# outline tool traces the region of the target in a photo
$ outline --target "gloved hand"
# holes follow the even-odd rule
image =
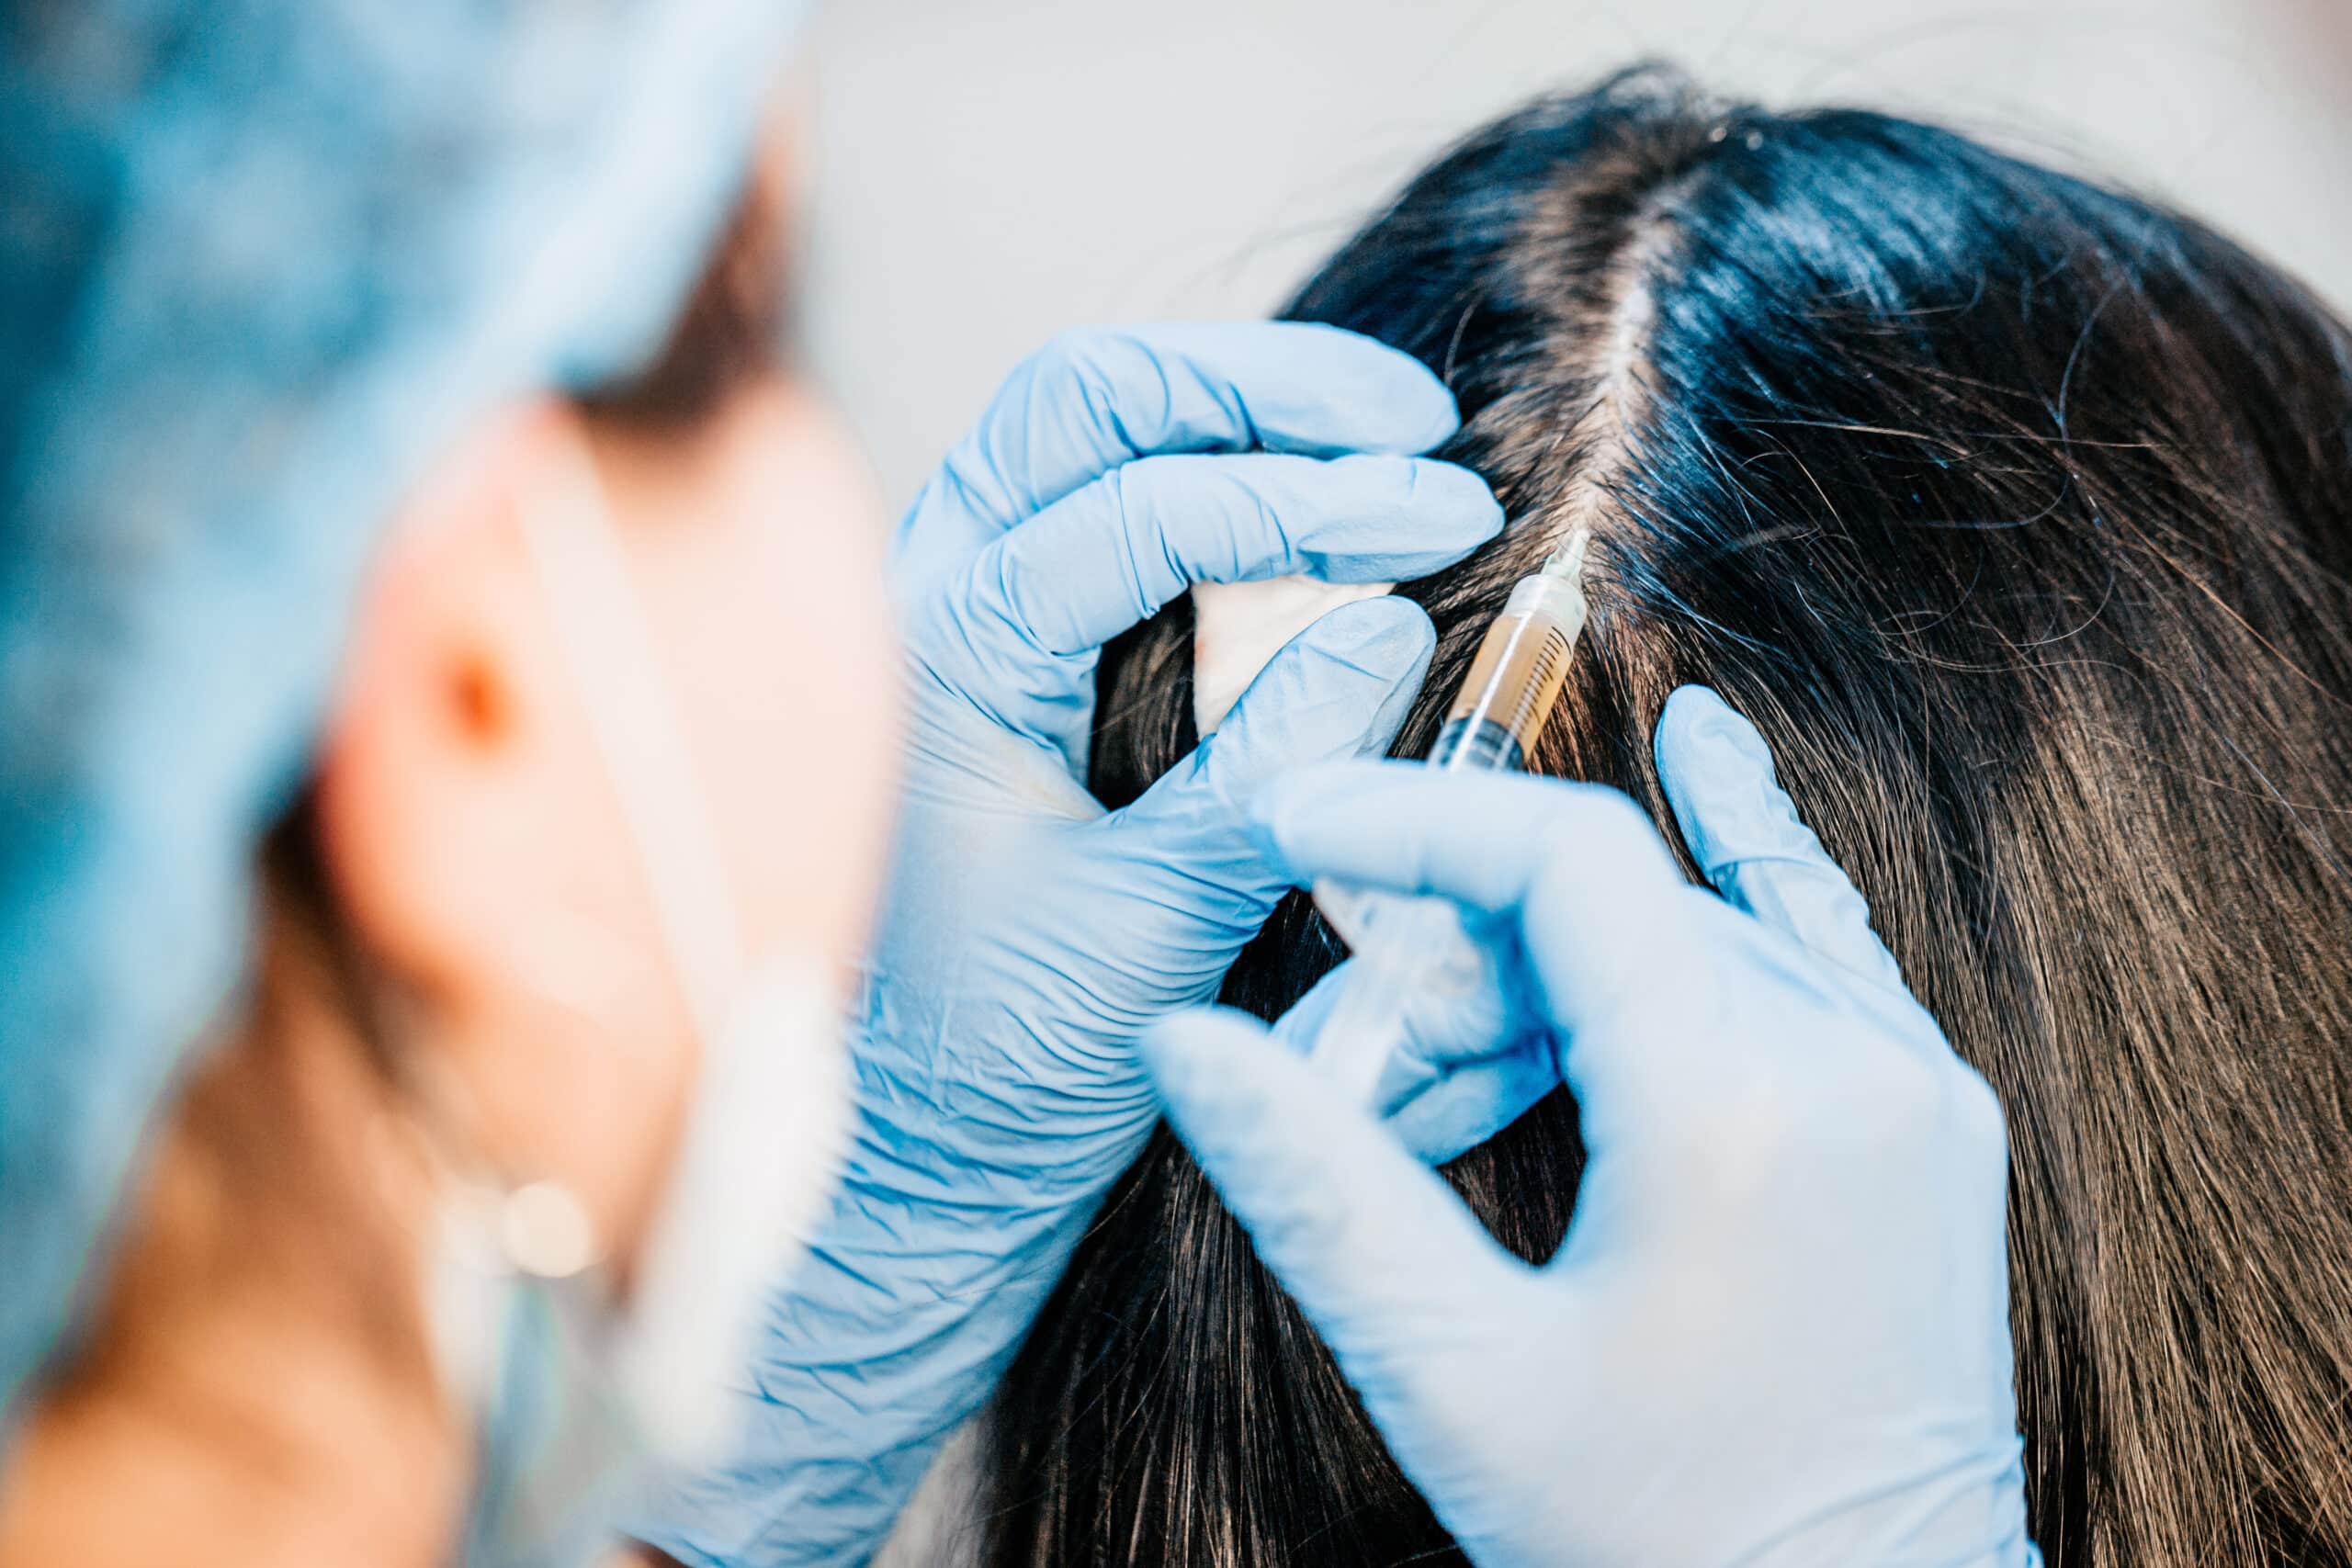
[[[1472,1559],[1488,1568],[1563,1564],[2014,1564],[2039,1561],[2027,1539],[2007,1312],[2003,1120],[1994,1098],[1906,990],[1860,897],[1778,789],[1761,738],[1710,692],[1688,687],[1669,700],[1657,735],[1657,762],[1686,840],[1722,897],[1686,885],[1647,818],[1615,791],[1525,778],[1438,776],[1401,764],[1342,763],[1290,778],[1261,798],[1263,829],[1294,874],[1452,897],[1517,945],[1580,1108],[1589,1159],[1566,1240],[1548,1266],[1532,1269],[1502,1251],[1431,1172],[1248,1019],[1209,1010],[1163,1022],[1144,1047],[1173,1122],[1272,1267],[1327,1340],[1401,1464]]]
[[[1272,660],[1218,731],[1129,807],[1107,815],[1084,786],[1099,645],[1198,581],[1306,573],[1359,582],[1419,577],[1455,559],[1500,529],[1501,514],[1482,481],[1462,468],[1415,457],[1455,428],[1452,397],[1419,363],[1367,339],[1314,325],[1263,323],[1085,334],[1062,340],[1018,371],[916,503],[897,541],[912,678],[910,766],[896,870],[872,961],[856,1066],[862,1122],[839,1204],[773,1313],[739,1458],[687,1487],[638,1533],[690,1563],[856,1563],[875,1550],[944,1437],[986,1400],[1110,1182],[1135,1158],[1159,1113],[1133,1043],[1146,1023],[1206,998],[1290,884],[1250,833],[1242,807],[1266,779],[1306,761],[1385,750],[1419,683],[1434,637],[1423,612],[1400,599],[1366,600],[1327,615]]]
[[[1401,1010],[1400,1031],[1368,1102],[1396,1136],[1425,1164],[1442,1165],[1501,1131],[1561,1082],[1556,1043],[1526,997],[1524,969],[1509,953],[1473,946],[1482,961],[1475,979],[1454,990],[1431,989],[1408,997]],[[1324,976],[1273,1027],[1278,1044],[1296,1055],[1311,1055],[1340,998],[1354,982],[1360,961],[1351,957]]]

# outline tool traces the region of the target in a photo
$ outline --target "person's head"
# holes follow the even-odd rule
[[[164,1530],[269,1488],[294,1522],[253,1509],[254,1538],[318,1556],[300,1530],[337,1524],[390,1558],[446,1559],[489,1404],[515,1375],[499,1287],[451,1300],[514,1261],[594,1264],[578,1293],[627,1317],[667,1226],[730,1008],[751,998],[800,1067],[757,1074],[812,1103],[774,1107],[750,1169],[706,1173],[755,1186],[795,1137],[808,1141],[796,1204],[709,1190],[772,1224],[816,1202],[845,1090],[819,1012],[842,998],[879,887],[896,750],[897,699],[878,510],[853,446],[792,362],[786,339],[791,159],[771,26],[724,6],[613,8],[594,49],[556,7],[498,22],[420,17],[400,51],[341,9],[264,6],[219,53],[264,73],[251,98],[177,111],[237,131],[174,143],[132,125],[128,164],[192,144],[219,162],[220,206],[190,213],[122,195],[119,230],[51,235],[42,262],[93,298],[86,344],[61,338],[0,399],[0,477],[30,500],[0,579],[47,591],[48,607],[5,598],[14,701],[38,651],[110,706],[85,731],[54,704],[50,759],[10,740],[9,775],[54,786],[96,852],[106,830],[142,849],[168,904],[223,860],[253,911],[240,972],[198,977],[167,951],[137,972],[87,967],[107,934],[57,943],[54,962],[85,965],[43,997],[124,1088],[56,1103],[91,1126],[14,1155],[33,1177],[0,1216],[45,1243],[76,1216],[42,1216],[100,1188],[153,1066],[175,1063],[78,1285],[78,1320],[17,1387],[0,1556],[145,1472],[166,1482],[141,1515]],[[128,534],[120,496],[75,493],[67,459],[42,466],[34,418],[76,402],[116,423],[147,399],[158,455],[124,468],[124,493],[184,501],[152,566],[110,536],[42,558],[46,520]],[[309,148],[271,144],[327,100],[390,167],[329,162],[372,201],[335,257],[257,243],[302,213],[234,208],[236,176],[300,185]],[[143,38],[157,78],[220,86],[227,67],[178,33],[111,13],[26,42],[26,72],[66,102],[103,45]],[[54,891],[18,877],[57,815],[12,803],[0,832],[11,941],[99,903],[69,849]],[[179,689],[220,702],[219,739],[143,836],[123,798],[174,769],[159,693]],[[170,220],[234,260],[138,291],[100,271]],[[85,562],[108,550],[163,586],[122,591],[124,631],[64,618]],[[281,417],[189,471],[190,390]],[[237,604],[284,617],[283,669],[235,663]],[[107,992],[162,998],[188,1037],[126,1033]],[[535,85],[467,84],[469,25]],[[142,665],[141,615],[187,637],[193,671]],[[45,1258],[7,1289],[10,1358],[31,1295],[74,1259]],[[55,1079],[11,1024],[5,1055],[29,1104]],[[254,333],[147,340],[174,310]],[[644,103],[596,96],[610,50]],[[84,199],[72,171],[40,163],[44,197]],[[230,946],[210,924],[170,933],[198,953]],[[175,557],[201,558],[218,601],[189,589]],[[320,539],[351,529],[350,573]]]
[[[601,1235],[625,1247],[643,1228],[701,1066],[696,1039],[733,981],[780,957],[844,997],[878,887],[898,712],[877,502],[843,429],[786,358],[783,211],[771,168],[754,182],[670,339],[648,368],[576,397],[550,396],[503,411],[438,463],[407,498],[368,586],[308,803],[279,829],[271,870],[303,935],[325,937],[347,970],[355,959],[388,1051],[431,1050],[459,1069],[459,1089],[503,1168],[560,1180],[585,1202]],[[707,829],[707,888],[682,889],[664,857],[698,858],[674,836]],[[705,931],[681,932],[673,902],[712,895]]]
[[[1514,525],[1479,557],[1404,590],[1431,610],[1441,649],[1399,750],[1423,751],[1488,616],[1572,525],[1591,526],[1590,618],[1562,708],[1531,767],[1624,787],[1672,831],[1650,761],[1651,727],[1676,684],[1706,682],[1760,726],[1798,807],[1866,896],[1910,983],[2006,1103],[2012,1137],[2014,1325],[2034,1535],[2053,1564],[2352,1560],[2352,334],[2297,286],[2187,218],[1909,121],[1848,110],[1775,114],[1713,100],[1674,75],[1647,70],[1528,108],[1475,135],[1421,175],[1304,287],[1288,313],[1365,332],[1422,357],[1456,392],[1465,423],[1445,453],[1489,479]],[[984,1437],[985,1536],[991,1562],[1217,1565],[1456,1562],[1306,1326],[1174,1141],[1162,1135],[1114,1193],[1010,1376]],[[1106,660],[1093,778],[1116,805],[1190,746],[1189,616],[1180,606]],[[1559,1093],[1447,1173],[1507,1246],[1546,1256],[1571,1216],[1580,1158],[1574,1102]],[[1272,1017],[1340,955],[1302,898],[1290,901],[1228,977],[1226,1000]]]

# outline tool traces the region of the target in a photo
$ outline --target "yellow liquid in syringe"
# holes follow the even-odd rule
[[[1587,616],[1580,576],[1587,535],[1578,529],[1538,573],[1519,581],[1503,610],[1487,630],[1428,760],[1433,767],[1513,770],[1522,768],[1566,684],[1572,653]]]

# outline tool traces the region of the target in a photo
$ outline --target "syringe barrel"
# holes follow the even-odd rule
[[[1575,581],[1537,574],[1521,581],[1483,639],[1429,760],[1435,767],[1514,770],[1522,766],[1560,694],[1587,613],[1582,592]]]
[[[1363,891],[1317,885],[1316,901],[1355,954],[1355,971],[1323,1020],[1309,1057],[1328,1076],[1358,1100],[1369,1098],[1407,1032],[1406,1010],[1416,998],[1433,991],[1463,993],[1475,984],[1480,955],[1453,906],[1442,898]],[[1521,770],[1565,687],[1570,659],[1587,616],[1580,581],[1584,536],[1579,532],[1537,573],[1517,582],[1498,618],[1489,626],[1427,761],[1439,768],[1498,771]]]

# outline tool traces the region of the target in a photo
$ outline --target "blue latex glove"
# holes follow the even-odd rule
[[[1457,994],[1425,993],[1408,998],[1403,1007],[1399,1037],[1369,1101],[1395,1135],[1424,1163],[1441,1165],[1492,1137],[1561,1082],[1557,1046],[1527,995],[1524,967],[1512,953],[1488,948],[1477,980]],[[1336,966],[1276,1022],[1273,1032],[1282,1045],[1297,1055],[1310,1055],[1342,993],[1354,980],[1359,963],[1351,958]]]
[[[1722,897],[1686,885],[1648,819],[1615,791],[1525,778],[1440,776],[1400,764],[1344,763],[1289,779],[1261,800],[1266,832],[1294,874],[1451,897],[1518,945],[1580,1109],[1589,1160],[1561,1253],[1539,1269],[1504,1253],[1431,1172],[1241,1015],[1207,1011],[1164,1022],[1145,1045],[1172,1120],[1270,1264],[1328,1341],[1398,1461],[1469,1555],[1488,1568],[1559,1564],[2018,1564],[2039,1561],[2027,1538],[2007,1313],[2003,1119],[1992,1095],[1906,990],[1860,897],[1778,789],[1761,738],[1710,692],[1688,687],[1670,700],[1657,731],[1658,764],[1687,842]]]
[[[1136,1158],[1159,1113],[1134,1043],[1142,1027],[1174,1009],[1204,1001],[1290,884],[1250,832],[1243,806],[1270,776],[1305,762],[1385,750],[1419,684],[1434,638],[1425,615],[1401,599],[1361,601],[1330,613],[1277,655],[1214,736],[1129,807],[1106,815],[1083,782],[1099,645],[1199,581],[1311,572],[1342,581],[1415,578],[1459,558],[1500,529],[1501,514],[1482,481],[1463,468],[1413,457],[1455,428],[1452,397],[1419,364],[1367,339],[1312,325],[1261,323],[1070,336],[1023,367],[916,503],[898,540],[913,682],[910,767],[897,870],[874,956],[857,1066],[862,1122],[841,1202],[773,1314],[741,1456],[687,1488],[641,1536],[691,1563],[855,1563],[876,1548],[944,1438],[988,1397],[1109,1184]]]

